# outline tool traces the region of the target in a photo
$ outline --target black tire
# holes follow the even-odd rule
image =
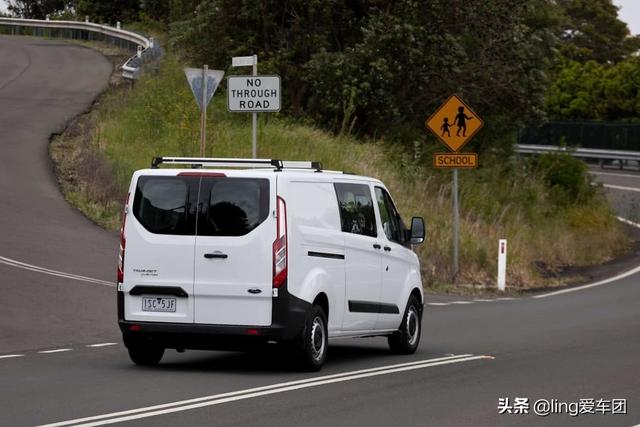
[[[314,305],[311,309],[305,321],[304,328],[296,340],[295,345],[295,362],[298,369],[311,372],[320,370],[326,358],[328,347],[328,333],[326,315],[321,307]]]
[[[408,301],[406,309],[399,330],[388,337],[389,346],[392,352],[399,354],[413,354],[417,349],[420,341],[421,333],[421,325],[422,311],[418,299],[412,294]]]
[[[127,347],[130,359],[137,365],[144,366],[154,366],[158,364],[162,358],[165,350],[164,348],[150,343],[128,343]]]

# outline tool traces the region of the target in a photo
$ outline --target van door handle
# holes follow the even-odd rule
[[[204,256],[205,258],[210,259],[224,259],[228,258],[228,255],[223,253],[218,253],[205,253]]]
[[[391,251],[391,247],[387,246],[385,246],[384,249],[384,251],[389,252]]]
[[[373,248],[376,249],[381,249],[381,245],[376,243],[377,244],[373,244]]]

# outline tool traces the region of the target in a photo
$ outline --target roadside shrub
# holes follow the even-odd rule
[[[535,162],[535,169],[549,190],[555,202],[559,205],[565,205],[587,200],[592,198],[595,192],[590,179],[587,166],[580,160],[567,153],[548,153],[539,157]]]

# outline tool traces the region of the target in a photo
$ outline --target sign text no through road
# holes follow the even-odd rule
[[[228,79],[228,110],[234,112],[276,112],[280,110],[280,76],[230,76]]]

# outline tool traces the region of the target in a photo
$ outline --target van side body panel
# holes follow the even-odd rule
[[[340,220],[332,180],[319,174],[312,175],[313,181],[307,177],[291,177],[282,175],[278,176],[278,193],[287,202],[289,259],[288,290],[294,296],[310,303],[322,292],[327,296],[329,303],[328,323],[329,335],[340,329],[342,323],[345,286],[345,276],[344,241],[340,228]]]

